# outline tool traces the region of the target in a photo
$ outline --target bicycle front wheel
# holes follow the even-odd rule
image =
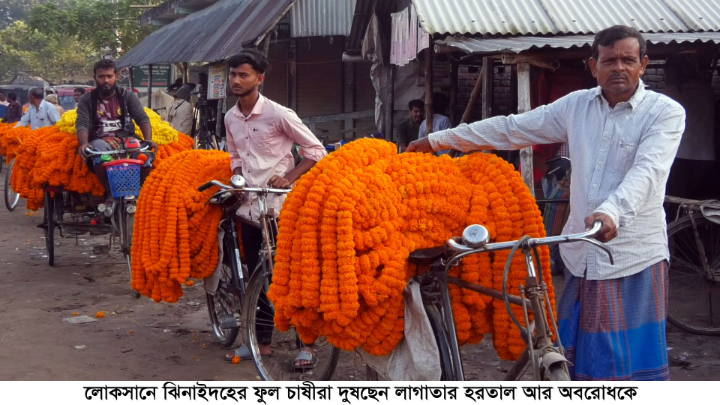
[[[669,270],[668,314],[667,319],[669,323],[689,333],[712,336],[720,336],[720,225],[709,220],[699,213],[695,213],[692,217],[688,214],[671,223],[668,228],[668,239],[671,258]]]
[[[245,341],[253,354],[256,367],[261,378],[267,381],[326,381],[331,379],[337,365],[340,351],[332,345],[323,337],[319,338],[312,347],[317,363],[315,367],[302,369],[295,367],[296,357],[304,347],[295,329],[291,328],[286,332],[282,332],[274,327],[274,306],[266,295],[271,282],[271,274],[263,274],[262,269],[256,269],[249,282],[244,309],[244,318],[247,324]],[[264,345],[263,351],[271,350],[271,354],[261,355],[261,345]]]
[[[442,316],[437,307],[433,304],[424,306],[433,331],[440,356],[441,378],[442,381],[454,381],[456,380],[453,367],[449,339]]]
[[[13,160],[10,164],[6,172],[4,196],[6,208],[10,211],[14,211],[18,204],[20,196],[19,193],[14,192],[11,186],[11,178],[15,161]]]

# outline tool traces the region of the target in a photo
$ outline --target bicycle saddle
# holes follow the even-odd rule
[[[419,265],[428,265],[433,263],[439,260],[439,259],[447,257],[446,254],[446,245],[443,245],[435,247],[415,250],[409,256],[409,260]]]

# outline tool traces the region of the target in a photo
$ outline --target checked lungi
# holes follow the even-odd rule
[[[567,359],[571,362],[570,373],[571,380],[669,380],[669,373],[667,353],[666,326],[668,282],[668,261],[663,261],[631,276],[606,280],[589,280],[566,273],[566,286],[558,305],[559,327],[560,335]]]

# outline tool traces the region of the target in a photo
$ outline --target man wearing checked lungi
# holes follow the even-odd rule
[[[646,42],[636,29],[624,26],[615,26],[596,33],[588,65],[599,86],[593,89],[574,92],[552,103],[523,114],[498,117],[434,133],[409,145],[408,152],[426,152],[451,148],[465,152],[477,150],[513,150],[540,144],[568,142],[572,161],[570,217],[562,233],[567,234],[582,232],[599,219],[603,225],[598,237],[613,253],[615,264],[611,265],[607,255],[595,246],[583,243],[561,245],[561,253],[569,272],[566,276],[566,287],[558,305],[560,334],[569,362],[573,380],[669,380],[665,323],[667,310],[668,272],[669,255],[663,206],[665,186],[685,125],[685,111],[678,103],[663,95],[645,89],[641,80],[648,63]]]

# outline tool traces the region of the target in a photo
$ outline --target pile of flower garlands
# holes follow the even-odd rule
[[[153,129],[152,135],[153,141],[159,145],[166,145],[174,142],[178,142],[178,131],[173,128],[168,122],[162,120],[160,116],[152,110],[148,108],[144,109],[149,118]],[[75,122],[77,117],[77,110],[72,110],[64,113],[57,125],[59,130],[71,134],[76,134]],[[142,139],[144,139],[141,131],[139,125],[135,124],[135,134]]]
[[[397,154],[395,145],[381,140],[362,139],[346,145],[322,160],[296,183],[281,212],[275,270],[269,296],[276,308],[275,321],[277,327],[284,331],[294,326],[307,344],[325,335],[330,343],[346,351],[360,347],[374,355],[389,354],[404,336],[404,288],[417,269],[407,262],[412,250],[442,245],[451,237],[460,235],[467,225],[478,223],[487,226],[493,241],[509,241],[525,235],[544,236],[542,218],[534,200],[519,175],[510,164],[491,154],[476,153],[459,159],[412,153]],[[494,346],[503,359],[517,359],[525,347],[525,343],[506,311],[504,303],[451,285],[452,304],[460,343],[477,343],[488,333],[493,333]],[[508,252],[469,256],[450,275],[496,289],[502,289],[502,275]],[[522,254],[515,256],[509,278],[509,292],[516,295],[527,274]],[[551,280],[548,249],[542,248],[541,259],[546,280]],[[522,309],[517,307],[514,314],[524,323]],[[555,306],[552,284],[548,282],[550,296]],[[201,203],[189,195],[185,200]],[[149,257],[152,264],[160,257]]]
[[[9,146],[2,148],[8,159],[16,158],[16,162],[11,181],[12,188],[27,200],[27,209],[36,210],[43,207],[44,201],[43,189],[44,185],[63,186],[65,190],[102,196],[105,190],[94,174],[90,172],[81,156],[77,152],[79,145],[75,132],[75,123],[76,113],[74,109],[64,114],[57,125],[32,131],[26,128],[17,128],[3,131],[0,143]],[[170,133],[166,128],[169,124],[151,119],[158,114],[146,109],[153,125],[153,139],[160,146],[153,166],[158,165],[161,160],[178,153],[192,148],[193,140],[188,136],[179,133],[170,127],[174,134]],[[158,134],[162,134],[157,140],[155,137],[156,126]]]
[[[16,125],[15,123],[11,124],[0,123],[0,154],[6,157],[8,162],[12,161],[15,157],[17,150],[21,143],[22,139],[26,134],[32,132],[27,128],[22,128],[12,129]]]
[[[217,189],[212,188],[203,192],[197,191],[198,187],[211,180],[218,180],[228,183],[231,176],[229,153],[219,151],[192,150],[171,156],[151,173],[143,186],[136,210],[132,251],[132,288],[157,301],[176,302],[183,294],[181,284],[190,283],[189,278],[201,279],[210,276],[217,265],[219,253],[217,231],[222,214],[218,206],[205,203]]]

